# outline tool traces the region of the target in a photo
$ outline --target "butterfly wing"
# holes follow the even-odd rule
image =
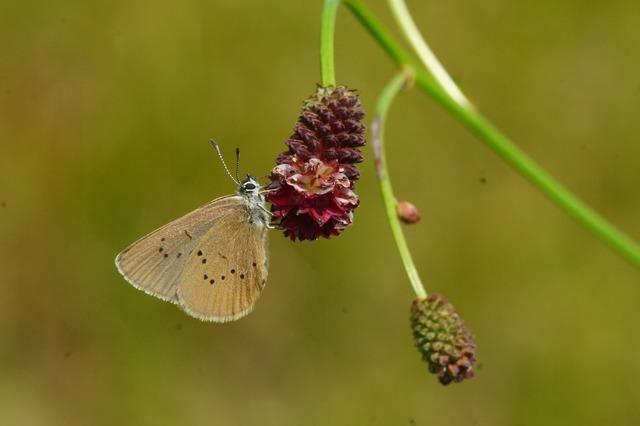
[[[119,271],[130,284],[146,293],[167,301],[177,303],[177,297],[176,292],[180,277],[188,260],[193,254],[193,249],[195,245],[215,223],[226,220],[227,215],[236,212],[235,207],[244,202],[242,197],[235,195],[218,198],[178,219],[164,226],[135,242],[117,256],[115,262]]]
[[[266,283],[268,270],[267,237],[267,228],[263,222],[252,220],[249,209],[258,207],[249,205],[240,197],[243,203],[227,207],[235,211],[216,221],[203,237],[194,245],[192,254],[188,259],[177,290],[178,302],[182,309],[190,315],[205,321],[224,322],[236,320],[250,313]]]

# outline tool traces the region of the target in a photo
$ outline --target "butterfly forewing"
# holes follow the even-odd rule
[[[267,274],[267,228],[262,222],[253,220],[247,212],[248,205],[244,201],[242,204],[230,206],[229,210],[242,209],[226,215],[221,219],[212,224],[211,228],[194,245],[192,254],[187,260],[177,291],[180,306],[189,314],[203,320],[221,322],[231,321],[247,315],[252,309],[266,282]]]
[[[193,251],[196,244],[217,223],[223,221],[229,214],[238,213],[235,209],[244,204],[243,198],[237,195],[218,198],[140,239],[119,254],[116,259],[116,265],[121,274],[135,287],[161,299],[177,303],[177,288],[184,270],[185,266],[194,255]]]

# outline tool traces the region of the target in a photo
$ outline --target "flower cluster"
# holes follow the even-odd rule
[[[474,377],[473,367],[476,362],[476,346],[472,335],[452,305],[443,296],[432,294],[425,299],[416,299],[411,306],[411,325],[416,345],[424,361],[428,364],[430,372],[437,375],[440,382],[444,385],[454,382],[459,382]]]
[[[267,197],[271,205],[271,211],[286,235],[293,240],[314,240],[320,237],[328,238],[337,235],[353,222],[353,211],[360,203],[354,189],[354,183],[360,176],[355,164],[364,160],[359,148],[365,144],[365,126],[363,122],[364,115],[357,93],[342,86],[337,87],[319,87],[314,95],[305,101],[292,135],[285,143],[289,149],[276,158],[277,165],[272,171]]]

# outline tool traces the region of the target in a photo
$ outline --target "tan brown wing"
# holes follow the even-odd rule
[[[230,214],[237,213],[236,207],[245,203],[242,197],[235,195],[218,198],[178,219],[173,221],[135,242],[117,256],[115,262],[119,271],[130,284],[146,293],[167,301],[177,303],[176,291],[180,277],[197,241],[202,238],[215,223],[222,221]]]
[[[247,205],[239,205],[232,208],[245,210],[229,214],[215,223],[193,248],[193,253],[188,259],[178,285],[178,296],[179,304],[185,312],[201,320],[219,322],[233,321],[247,315],[252,309],[266,283],[267,275],[267,229],[264,224],[251,221]]]

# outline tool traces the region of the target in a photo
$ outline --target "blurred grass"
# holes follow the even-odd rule
[[[640,415],[636,359],[640,346],[633,337],[640,317],[636,305],[640,292],[638,273],[584,232],[420,93],[403,94],[390,114],[388,153],[397,196],[410,199],[423,210],[423,223],[406,231],[428,290],[447,294],[478,336],[482,367],[475,381],[443,389],[427,373],[412,345],[407,316],[412,295],[388,230],[371,163],[364,162],[358,190],[362,200],[354,226],[336,240],[294,245],[275,232],[271,237],[270,283],[253,315],[225,326],[202,324],[126,285],[112,265],[115,254],[134,239],[216,196],[233,191],[206,140],[215,135],[229,154],[239,145],[243,169],[264,177],[293,125],[301,100],[312,92],[319,77],[317,55],[320,2],[154,2],[67,2],[0,3],[0,143],[0,285],[0,424],[41,425],[96,424],[337,424],[566,425],[635,424]],[[495,123],[572,190],[636,239],[640,238],[638,188],[640,69],[638,9],[634,1],[453,2],[409,3],[427,38],[460,85]],[[368,111],[394,68],[348,13],[340,11],[335,58],[338,81],[360,90]],[[384,15],[384,1],[367,2]]]

